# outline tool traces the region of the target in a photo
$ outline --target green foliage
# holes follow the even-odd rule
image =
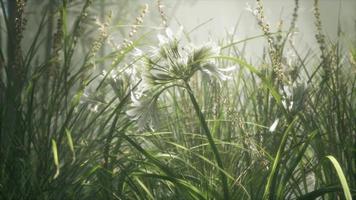
[[[340,165],[336,159],[332,156],[327,156],[327,157],[332,163],[336,171],[341,183],[345,197],[347,200],[351,200],[352,198],[348,184],[344,174]]]
[[[0,199],[318,199],[352,199],[356,194],[355,145],[356,147],[355,48],[345,49],[341,33],[335,41],[328,41],[322,31],[318,2],[315,0],[316,39],[320,49],[320,59],[317,52],[299,52],[290,40],[293,36],[299,5],[297,0],[290,27],[284,31],[282,26],[274,34],[264,18],[262,2],[258,1],[257,23],[261,26],[263,34],[238,41],[228,38],[218,44],[211,42],[198,46],[191,44],[190,38],[179,37],[185,30],[181,30],[175,35],[169,28],[162,34],[160,30],[148,31],[143,20],[151,4],[139,8],[136,1],[120,1],[113,4],[105,1],[44,1],[40,3],[22,0],[14,1],[0,0],[2,10],[1,27],[0,46]],[[266,54],[249,63],[244,56],[244,49],[239,46],[253,40],[263,38],[267,40]],[[164,26],[167,22],[162,3],[157,0],[157,11]],[[104,8],[117,6],[119,11],[112,13]],[[124,28],[126,23],[133,24],[129,32]],[[158,33],[158,41],[150,37]],[[139,16],[134,21],[132,13]],[[39,22],[36,26],[30,20]],[[294,55],[286,54],[287,49]]]

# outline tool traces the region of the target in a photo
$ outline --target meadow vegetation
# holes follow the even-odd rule
[[[296,0],[290,24],[272,27],[265,18],[262,0],[257,0],[251,14],[261,30],[261,35],[237,41],[233,37],[220,41],[208,41],[203,44],[195,44],[184,29],[173,30],[169,28],[169,18],[162,1],[157,0],[145,5],[139,5],[133,1],[55,1],[1,0],[0,59],[0,199],[211,199],[351,199],[356,196],[356,40],[346,42],[340,25],[337,39],[331,41],[323,31],[318,0],[314,0],[315,39],[319,47],[300,53],[293,42],[300,3]],[[245,58],[243,44],[255,39],[264,39],[264,52],[253,63]],[[152,28],[144,27],[150,16],[157,26]],[[121,8],[115,13],[104,9],[104,6]]]

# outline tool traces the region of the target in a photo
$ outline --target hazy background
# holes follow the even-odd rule
[[[200,44],[209,40],[218,41],[226,40],[227,36],[232,37],[235,42],[250,37],[263,34],[256,22],[255,18],[251,12],[247,10],[248,5],[254,9],[256,6],[255,0],[161,0],[171,28],[175,31],[181,24],[189,35],[193,43]],[[134,38],[137,38],[144,33],[148,38],[147,43],[153,43],[157,42],[156,35],[160,27],[160,19],[158,10],[156,0],[101,0],[99,1],[94,1],[90,8],[90,14],[91,20],[88,24],[85,34],[91,38],[95,38],[96,34],[90,34],[97,30],[97,26],[93,26],[96,17],[103,21],[109,12],[113,11],[113,18],[111,23],[110,34],[115,41],[119,44],[127,37],[131,27],[144,4],[149,4],[149,12],[144,19],[143,28],[140,28]],[[342,32],[341,39],[347,48],[351,42],[355,42],[356,34],[356,0],[319,0],[322,23],[324,32],[329,40],[333,41],[337,38],[338,22],[340,22]],[[315,35],[315,20],[313,14],[313,0],[299,0],[299,6],[297,26],[297,33],[295,36],[295,43],[298,50],[301,54],[311,50],[316,54],[319,48],[316,44]],[[283,30],[288,30],[292,16],[294,7],[294,0],[263,0],[264,10],[266,16],[266,20],[271,26],[272,31],[276,31],[276,27],[281,20],[283,21]],[[25,38],[34,38],[42,16],[49,1],[44,1],[34,0],[35,3],[29,4],[26,9],[28,16],[28,22],[25,34]],[[250,40],[246,43],[245,56],[248,60],[254,60],[262,55],[261,51],[266,42],[264,38]],[[82,3],[72,2],[68,11],[70,18],[69,24],[73,23],[81,9]],[[0,45],[5,48],[5,32],[1,27],[0,38]],[[90,48],[91,43],[84,41],[82,45],[83,50]],[[32,40],[23,40],[24,46],[30,46]],[[60,5],[60,1],[52,0],[54,8]],[[3,28],[5,25],[2,19],[0,24]],[[237,46],[242,48],[243,43]],[[190,31],[198,27],[195,31]],[[44,32],[44,36],[48,33]]]
[[[234,35],[235,40],[241,40],[255,35],[259,35],[262,33],[252,13],[247,10],[248,5],[253,8],[257,7],[254,0],[196,0],[170,1],[166,0],[161,2],[166,4],[171,14],[171,23],[173,27],[177,27],[177,22],[181,23],[188,31],[201,24],[207,23],[191,33],[191,38],[197,42],[203,42],[211,38],[215,40],[226,38],[227,35],[233,33],[236,25],[236,31]],[[337,36],[338,21],[340,21],[344,42],[354,41],[356,26],[356,0],[319,0],[321,17],[325,34],[329,39],[334,40]],[[295,41],[299,50],[317,49],[315,38],[315,31],[313,11],[313,0],[300,0],[297,25],[298,32],[296,36]],[[294,0],[264,0],[264,5],[266,20],[271,26],[275,31],[278,24],[283,19],[283,29],[288,30],[294,7]],[[246,51],[248,57],[260,56],[263,39],[256,39],[248,42]]]

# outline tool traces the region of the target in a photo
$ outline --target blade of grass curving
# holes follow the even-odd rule
[[[318,199],[318,197],[321,197],[325,195],[326,194],[330,193],[334,193],[343,191],[343,188],[339,186],[326,186],[311,192],[299,197],[297,197],[297,200],[311,200]],[[353,191],[354,195],[356,191]]]
[[[134,179],[141,187],[146,193],[146,194],[148,198],[149,199],[153,199],[151,200],[155,199],[153,195],[143,182],[137,177],[134,178]]]
[[[262,35],[258,35],[246,38],[242,40],[231,42],[231,43],[221,47],[222,51],[224,49],[226,49],[233,46],[237,44],[244,43],[250,40],[252,40],[260,38],[264,38],[265,36],[265,34],[260,34]],[[277,32],[269,34],[272,36],[273,35],[280,34]]]
[[[333,165],[337,173],[339,179],[342,186],[342,187],[346,200],[352,200],[352,195],[351,197],[350,189],[347,182],[346,178],[341,167],[339,163],[336,159],[336,158],[331,155],[329,155],[325,157],[328,158]]]
[[[192,28],[191,30],[185,33],[185,34],[189,36],[190,34],[200,28],[213,21],[215,19],[213,18],[209,18],[209,19]]]

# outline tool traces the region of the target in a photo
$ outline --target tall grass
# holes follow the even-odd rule
[[[112,4],[108,1],[45,1],[39,5],[29,1],[1,1],[2,12],[0,42],[0,160],[0,199],[318,199],[351,199],[356,196],[355,156],[356,136],[355,84],[356,48],[344,46],[341,28],[335,41],[328,40],[323,31],[318,0],[314,1],[315,35],[320,51],[298,52],[292,41],[301,1],[296,0],[291,24],[287,28],[280,26],[275,30],[266,22],[262,1],[258,0],[255,16],[262,32],[261,36],[239,41],[228,38],[215,44],[191,45],[189,36],[173,32],[167,28],[169,21],[162,1],[138,6],[130,1]],[[244,58],[244,48],[238,45],[253,39],[266,39],[266,52],[252,64]],[[148,10],[161,18],[155,20],[163,26],[153,31],[144,28]],[[118,13],[96,13],[96,10],[106,11],[111,6],[121,7]],[[159,33],[159,40],[150,37]],[[129,13],[132,6],[137,11]],[[34,8],[38,14],[30,14]],[[125,23],[134,24],[126,28]],[[39,21],[35,27],[33,20]]]

